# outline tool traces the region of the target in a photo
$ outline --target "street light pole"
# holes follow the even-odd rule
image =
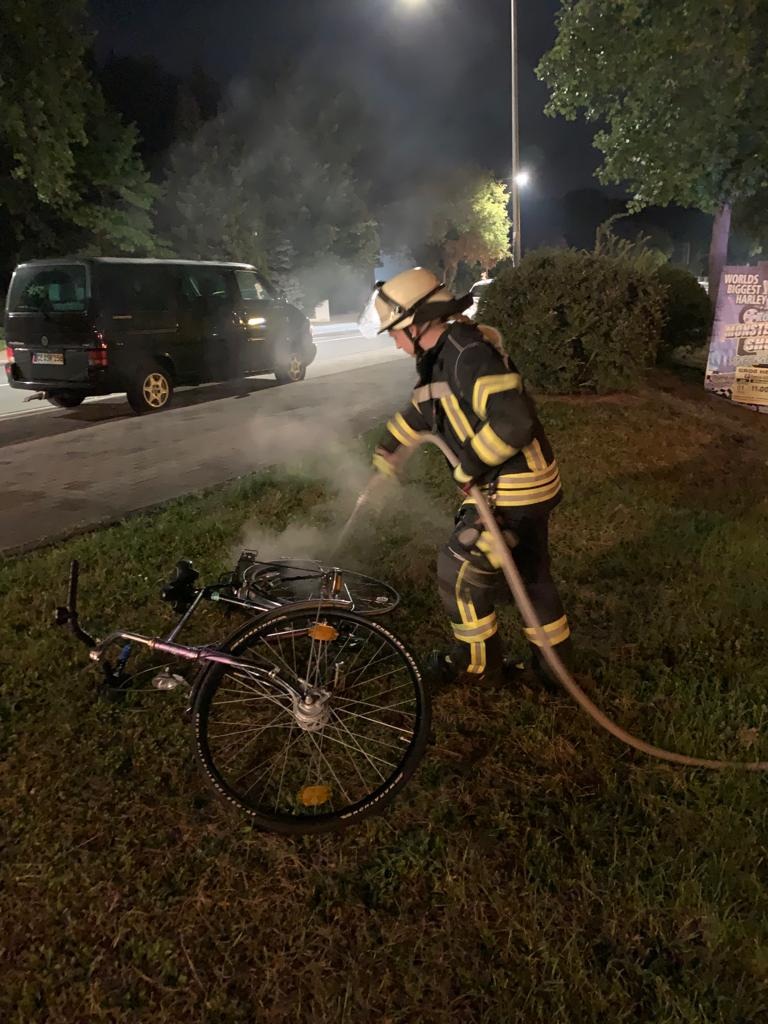
[[[511,0],[510,8],[511,18],[511,94],[512,116],[512,168],[511,191],[513,231],[513,258],[514,266],[518,266],[521,259],[521,215],[520,192],[520,157],[519,134],[518,93],[517,28],[517,9],[516,0]]]

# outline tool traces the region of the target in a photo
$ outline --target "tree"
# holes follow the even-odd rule
[[[615,198],[596,188],[586,188],[569,191],[563,198],[563,216],[566,242],[573,248],[589,250],[593,249],[597,228],[608,219],[626,210],[626,203],[620,199]]]
[[[174,141],[181,80],[163,68],[153,57],[118,56],[110,53],[101,67],[96,69],[97,80],[110,107],[121,115],[126,124],[134,125],[139,135],[139,150],[144,160],[153,170],[158,171],[161,160]]]
[[[167,71],[152,57],[117,56],[110,53],[102,67],[97,70],[97,79],[110,107],[121,115],[126,124],[134,125],[138,132],[140,154],[154,175],[161,180],[164,170],[163,163],[175,140],[189,140],[198,131],[202,123],[215,117],[220,103],[219,87],[199,67],[183,78]]]
[[[0,158],[3,172],[9,172],[12,182],[27,182],[42,202],[54,203],[68,196],[75,163],[75,147],[86,143],[85,122],[89,91],[88,75],[83,62],[86,45],[84,0],[62,0],[53,7],[45,0],[20,0],[0,8]]]
[[[146,253],[155,249],[151,210],[158,193],[150,183],[135,149],[136,133],[109,110],[85,63],[88,36],[84,28],[84,3],[80,0],[62,0],[53,7],[44,0],[20,0],[0,10],[0,219],[3,228],[1,260],[5,271],[20,258],[75,252]]]
[[[537,70],[553,92],[547,111],[573,120],[579,111],[605,126],[595,136],[595,145],[605,154],[600,176],[604,182],[627,182],[634,193],[632,209],[675,202],[714,214],[709,263],[710,288],[715,293],[726,257],[733,204],[748,200],[768,184],[768,6],[761,0],[665,0],[563,0],[556,43]]]
[[[476,169],[464,169],[444,177],[439,181],[425,182],[411,190],[408,196],[390,205],[382,216],[387,222],[388,249],[410,251],[416,260],[438,271],[449,286],[453,285],[461,268],[469,268],[473,277],[483,270],[488,270],[510,255],[509,241],[510,227],[508,188],[487,172]]]
[[[734,259],[736,263],[742,263],[751,258],[765,259],[768,252],[768,189],[753,196],[735,208],[733,225],[735,249]]]
[[[488,270],[510,254],[509,243],[510,224],[509,211],[509,193],[506,185],[484,172],[478,171],[459,172],[446,182],[427,237],[427,242],[438,249],[445,280],[449,287],[454,284],[461,263],[481,270]]]
[[[314,95],[302,88],[288,88],[256,97],[249,91],[235,96],[231,106],[201,130],[197,137],[174,151],[166,184],[167,196],[162,208],[162,223],[180,256],[226,258],[252,262],[278,281],[294,298],[300,294],[307,309],[328,292],[327,278],[345,266],[358,269],[367,282],[378,254],[378,228],[368,208],[365,183],[360,182],[352,165],[359,155],[358,134],[346,131],[339,113],[343,106],[332,91],[317,89]]]

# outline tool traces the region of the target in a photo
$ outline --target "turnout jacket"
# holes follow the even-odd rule
[[[409,404],[389,421],[381,449],[389,454],[418,443],[418,433],[437,432],[460,460],[453,477],[462,488],[472,480],[495,498],[495,507],[519,515],[540,514],[554,507],[561,500],[561,481],[554,455],[531,399],[516,368],[473,323],[450,323],[435,347],[422,354],[418,363],[420,377]]]

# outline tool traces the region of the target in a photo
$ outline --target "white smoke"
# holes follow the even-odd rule
[[[243,549],[256,550],[264,560],[279,558],[309,558],[324,561],[336,554],[340,535],[359,496],[370,482],[374,471],[360,441],[350,437],[350,422],[360,410],[326,411],[320,423],[314,416],[311,422],[285,417],[256,417],[251,424],[252,444],[259,461],[281,467],[288,475],[322,483],[328,496],[299,520],[291,522],[280,532],[267,529],[256,517],[244,523],[235,557]],[[451,516],[425,489],[416,484],[385,480],[378,483],[357,519],[350,540],[358,560],[376,552],[382,528],[396,524],[398,532],[411,539],[426,536],[435,539],[435,545],[450,532]],[[344,550],[337,553],[343,564]],[[411,459],[415,463],[419,456],[417,452]],[[364,396],[359,403],[365,408]]]

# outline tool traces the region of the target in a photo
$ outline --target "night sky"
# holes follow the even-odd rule
[[[391,155],[392,170],[406,176],[431,163],[477,163],[507,177],[511,167],[509,77],[509,0],[193,0],[89,0],[99,55],[152,55],[171,72],[184,73],[199,65],[222,84],[225,90],[263,66],[287,64],[305,76],[331,70],[381,116],[381,134]],[[529,193],[529,200],[561,195],[571,189],[598,186],[592,175],[599,162],[587,125],[544,117],[547,92],[532,70],[554,40],[558,0],[519,0],[521,149],[523,164],[532,170],[535,182]]]

